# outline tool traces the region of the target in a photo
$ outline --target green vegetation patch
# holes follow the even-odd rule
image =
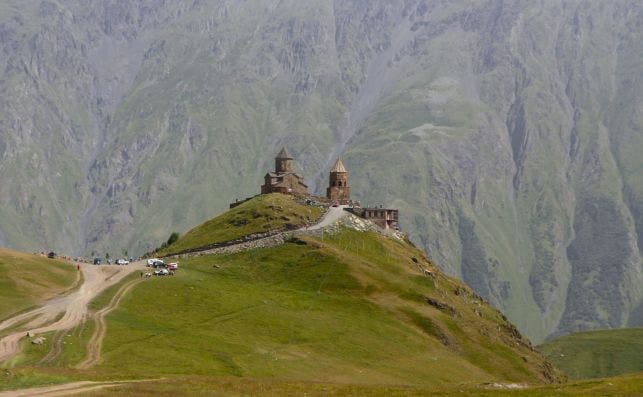
[[[541,345],[539,349],[545,354],[547,358],[572,379],[578,379],[604,377],[643,371],[643,328],[605,330],[576,333],[557,338]]]
[[[301,204],[296,201],[293,196],[274,193],[256,197],[192,229],[173,243],[157,252],[161,256],[207,246],[213,244],[233,240],[253,234],[298,227],[308,223],[313,223],[322,215],[322,209],[315,206]]]
[[[104,360],[98,368],[117,374],[125,373],[131,376],[165,376],[175,374],[226,375],[336,380],[349,379],[411,382],[418,373],[426,380],[438,368],[424,355],[428,344],[412,328],[398,321],[364,298],[365,290],[349,272],[349,267],[338,258],[306,245],[288,243],[278,247],[222,256],[203,256],[182,261],[180,270],[175,277],[153,278],[139,285],[123,299],[119,308],[108,316],[108,332],[103,351]]]

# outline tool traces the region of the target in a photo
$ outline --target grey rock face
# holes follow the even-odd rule
[[[173,231],[183,231],[213,216],[234,199],[255,194],[278,149],[286,143],[315,191],[322,194],[328,169],[339,153],[351,174],[352,193],[365,204],[385,204],[400,207],[402,227],[450,273],[461,277],[511,318],[525,334],[538,341],[549,335],[596,327],[615,327],[641,323],[643,217],[642,34],[643,6],[637,1],[485,2],[400,1],[200,1],[196,2],[118,1],[21,2],[11,0],[0,7],[0,220],[0,242],[25,250],[51,250],[81,254],[149,251]]]

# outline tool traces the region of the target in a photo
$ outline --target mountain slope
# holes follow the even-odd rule
[[[437,1],[197,1],[193,2],[43,1],[26,3],[12,0],[0,6],[1,73],[0,95],[0,218],[0,242],[27,250],[44,248],[87,254],[91,252],[148,252],[173,231],[187,230],[238,199],[255,194],[279,147],[288,144],[302,172],[316,192],[323,192],[327,169],[340,153],[350,173],[351,192],[364,203],[399,206],[402,226],[449,273],[460,277],[492,303],[502,308],[521,330],[538,342],[549,335],[597,327],[638,326],[643,320],[642,283],[643,176],[641,102],[642,5],[636,1],[505,2],[501,0],[441,2]]]

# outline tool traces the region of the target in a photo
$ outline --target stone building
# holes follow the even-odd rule
[[[378,207],[367,208],[356,207],[348,209],[349,211],[363,218],[371,221],[383,229],[392,229],[399,230],[398,220],[399,220],[399,209],[390,209]]]
[[[308,187],[304,182],[303,178],[294,172],[293,165],[293,159],[286,148],[287,147],[283,147],[275,159],[275,171],[267,173],[264,178],[264,185],[261,186],[261,194],[273,193],[274,192],[304,196],[308,196]]]
[[[348,172],[339,158],[332,167],[329,176],[329,185],[327,189],[326,196],[331,202],[338,202],[341,204],[347,204],[350,200],[350,188],[348,185]]]

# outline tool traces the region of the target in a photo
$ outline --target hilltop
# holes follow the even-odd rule
[[[643,373],[643,328],[632,328],[630,329],[604,330],[590,331],[570,334],[549,341],[538,347],[546,357],[568,376],[572,379],[598,378],[633,373]]]
[[[320,216],[322,212],[321,207],[302,204],[292,196],[274,193],[255,197],[190,230],[169,246],[159,250],[155,253],[160,256],[178,253],[193,250],[203,249],[211,245],[254,235],[298,228],[315,222]]]

